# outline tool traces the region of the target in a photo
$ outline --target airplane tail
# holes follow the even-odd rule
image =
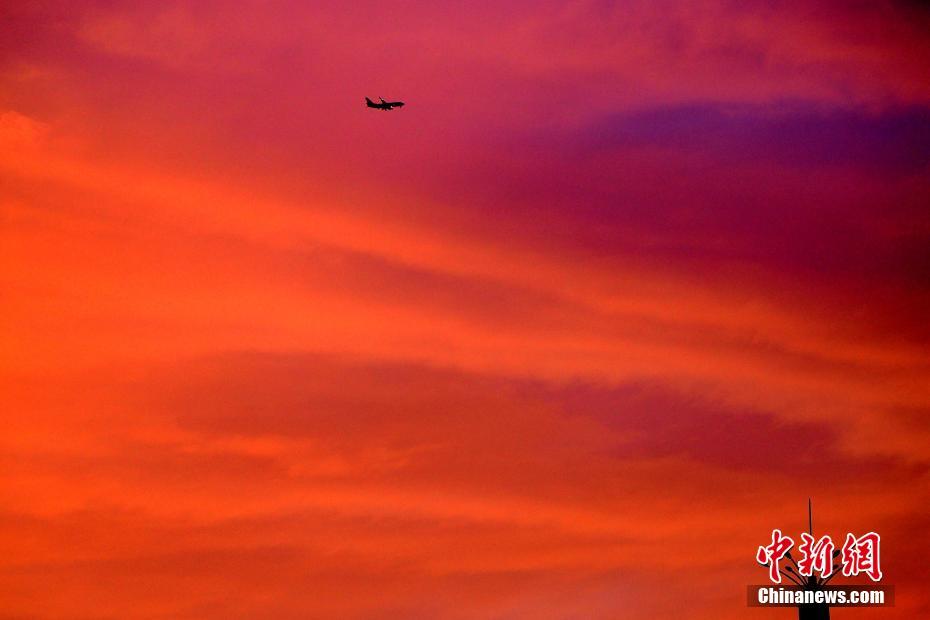
[[[374,106],[374,102],[370,99],[371,98],[365,97],[366,102],[368,106]]]

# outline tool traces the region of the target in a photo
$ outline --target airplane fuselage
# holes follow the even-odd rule
[[[367,107],[378,109],[385,111],[389,111],[396,107],[400,107],[404,106],[404,102],[398,101],[394,102],[390,102],[386,101],[382,98],[380,99],[380,103],[376,103],[366,97],[366,103]]]

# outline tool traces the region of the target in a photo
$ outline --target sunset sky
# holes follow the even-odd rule
[[[930,616],[930,93],[930,7],[920,2],[582,0],[566,2],[319,1],[153,2],[3,2],[0,26],[0,619],[664,619],[794,619],[793,610],[746,609],[746,586],[768,578],[753,558],[775,526],[794,536],[805,530],[811,496],[816,534],[881,533],[884,582],[896,586],[895,609],[834,611],[834,618],[913,618]],[[390,113],[365,108],[365,96],[407,102]]]

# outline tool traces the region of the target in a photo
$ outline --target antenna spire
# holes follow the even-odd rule
[[[808,501],[809,523],[809,533],[812,537],[813,535],[812,518],[812,502],[810,497]]]

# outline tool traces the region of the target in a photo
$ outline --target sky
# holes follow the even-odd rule
[[[5,3],[0,14],[0,619],[470,618],[789,619],[795,611],[746,608],[746,585],[767,580],[754,555],[776,527],[795,537],[805,530],[810,496],[816,534],[881,533],[884,582],[896,585],[896,606],[873,614],[888,619],[929,615],[930,460],[930,7],[921,2],[748,1],[390,2],[67,2],[51,0]],[[365,108],[365,96],[407,102],[390,113]],[[834,617],[872,617],[873,612],[839,610]]]

